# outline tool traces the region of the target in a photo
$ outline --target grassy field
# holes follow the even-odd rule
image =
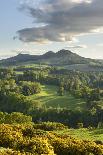
[[[39,101],[46,105],[48,107],[55,107],[53,108],[60,106],[58,107],[65,108],[74,109],[78,110],[76,109],[81,109],[85,108],[85,102],[81,99],[77,99],[68,92],[65,93],[64,96],[58,96],[57,92],[58,88],[59,87],[54,86],[42,85],[42,89],[41,93],[34,95],[33,95],[29,97],[35,100]],[[53,131],[58,133],[61,134],[66,134],[76,138],[87,140],[99,140],[103,141],[103,129],[89,129],[84,128],[80,129],[71,129],[59,131]]]
[[[54,107],[54,108],[58,107],[58,106],[62,108],[77,109],[81,109],[85,107],[85,102],[83,100],[79,99],[77,99],[70,94],[68,93],[70,92],[65,92],[64,96],[59,96],[57,93],[58,87],[54,86],[43,85],[42,88],[42,89],[41,93],[34,95],[30,96],[30,98],[33,98],[31,99],[39,101],[41,102],[47,106],[48,107]]]
[[[99,140],[103,141],[103,129],[93,129],[89,130],[89,129],[84,128],[82,129],[72,129],[60,131],[55,131],[58,133],[63,135],[64,134],[69,135],[76,138],[87,140]]]
[[[84,64],[71,64],[73,65],[68,65],[64,66],[65,69],[70,70],[74,70],[84,72],[101,72],[99,71],[103,72],[103,67],[98,67],[100,66],[96,67],[95,65],[93,66],[94,65]]]

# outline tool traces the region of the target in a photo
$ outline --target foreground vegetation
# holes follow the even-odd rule
[[[17,68],[17,72],[18,71],[22,70],[22,74],[16,74],[16,68],[14,69],[1,68],[0,71],[0,135],[0,154],[27,154],[40,155],[44,154],[71,155],[103,155],[103,73],[88,73],[72,71],[68,71],[63,69],[52,67],[48,67],[42,68],[41,66],[38,68],[31,68],[30,70],[26,69],[23,72],[23,68]]]
[[[73,155],[90,155],[91,153],[95,155],[102,155],[103,151],[103,148],[102,141],[94,139],[91,140],[93,141],[88,140],[86,136],[84,141],[76,138],[73,138],[73,134],[72,136],[70,135],[71,131],[68,127],[60,123],[55,123],[47,122],[36,124],[33,123],[30,116],[26,116],[20,113],[13,113],[11,114],[3,113],[0,114],[4,117],[0,117],[3,124],[0,124],[0,153],[4,154],[12,154],[10,155],[17,154],[27,154],[40,155],[44,154],[53,155],[55,154],[60,155],[64,155],[68,154]],[[82,131],[87,129],[80,129]],[[66,131],[66,133],[63,132]],[[9,124],[4,124],[7,123]]]

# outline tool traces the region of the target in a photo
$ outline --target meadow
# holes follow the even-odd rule
[[[93,141],[98,140],[103,141],[103,129],[94,129],[96,128],[92,129],[83,128],[79,129],[74,129],[70,128],[72,129],[63,130],[59,131],[61,130],[57,131],[53,131],[61,135],[69,135],[75,138],[81,139],[84,140],[89,140]]]
[[[46,105],[47,107],[60,108],[58,107],[63,108],[67,108],[73,110],[77,110],[84,109],[85,107],[85,101],[84,103],[83,99],[78,99],[76,98],[68,92],[64,92],[64,95],[63,96],[59,96],[57,92],[58,91],[58,87],[57,86],[43,85],[42,84],[42,89],[40,93],[39,94],[35,94],[31,96],[28,97],[32,99],[32,100],[36,100],[41,102],[41,103]]]

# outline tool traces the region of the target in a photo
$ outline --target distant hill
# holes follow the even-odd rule
[[[87,64],[91,62],[95,62],[96,60],[91,59],[82,57],[68,50],[63,50],[65,49],[61,50],[56,53],[55,53],[51,51],[48,52],[42,55],[35,55],[23,54],[19,54],[16,56],[5,59],[0,61],[0,64],[3,65],[18,65],[22,63],[22,64],[25,63],[39,63],[51,65],[66,65],[81,64]]]

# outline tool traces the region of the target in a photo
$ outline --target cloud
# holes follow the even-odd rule
[[[64,48],[69,49],[71,48],[74,49],[78,49],[87,48],[87,46],[85,45],[74,45],[72,46],[68,46]]]
[[[33,55],[39,51],[37,49],[33,50],[35,49],[31,50],[28,50],[24,49],[20,50],[20,49],[17,50],[18,49],[10,51],[16,54],[14,55],[22,54],[26,54]]]
[[[24,50],[26,51],[22,50],[18,49],[20,50],[12,50],[12,52],[18,55],[19,54],[31,54],[30,51],[28,51]]]
[[[35,1],[37,0],[32,0],[32,4],[30,0],[26,1],[21,5],[20,10],[24,11],[33,18],[34,26],[35,27],[30,28],[26,28],[22,29],[17,32],[19,39],[24,42],[38,42],[42,43],[47,42],[61,42],[70,41],[76,36],[89,33],[98,32],[95,30],[100,30],[103,26],[103,0],[43,0]]]
[[[103,43],[98,43],[100,44],[96,44],[98,45],[96,46],[103,47]]]
[[[5,51],[4,53],[5,50],[0,49],[0,60],[5,59],[9,57],[12,57],[13,56],[12,52],[8,52],[8,55]]]

